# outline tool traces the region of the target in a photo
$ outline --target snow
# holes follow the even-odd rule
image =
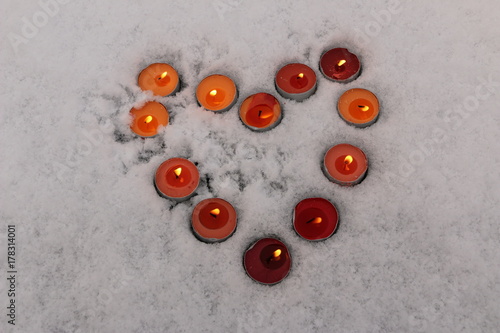
[[[235,0],[193,1],[97,1],[59,0],[46,7],[47,0],[3,1],[0,6],[3,11],[0,68],[2,79],[0,133],[1,220],[0,237],[2,332],[447,332],[496,331],[500,324],[500,207],[500,151],[499,134],[500,49],[498,1],[429,1],[409,3],[396,1],[250,1]],[[276,235],[289,246],[294,262],[289,277],[272,287],[257,284],[244,274],[242,253],[257,238]],[[239,224],[234,236],[219,245],[199,242],[189,230],[190,213],[198,201],[215,196],[229,200],[238,210]],[[302,239],[292,230],[292,209],[298,201],[311,196],[323,196],[336,204],[342,221],[335,236],[316,244]],[[197,163],[203,179],[194,199],[175,205],[157,195],[151,181],[158,165],[169,157],[185,157]],[[321,172],[320,161],[327,148],[342,141],[361,147],[368,156],[370,167],[366,180],[352,188],[342,188],[328,181]],[[241,124],[236,108],[247,96],[262,91],[276,95],[285,109],[282,123],[267,133],[254,133]],[[380,98],[382,110],[378,122],[364,130],[348,126],[335,111],[336,100],[345,90],[357,87],[369,89]],[[205,111],[196,105],[195,88],[199,81],[213,72],[231,76],[239,87],[240,99],[236,106],[223,115]],[[315,69],[319,79],[317,93],[302,103],[286,100],[276,94],[273,78],[280,65],[299,61]],[[347,47],[361,58],[363,69],[359,79],[345,85],[328,81],[318,71],[320,53],[333,46]],[[151,99],[165,104],[172,121],[157,138],[144,140],[130,134],[128,110]],[[157,98],[141,91],[136,83],[138,73],[151,62],[169,62],[181,75],[183,87],[174,97]],[[17,315],[15,327],[7,323],[7,224],[17,227]],[[25,24],[36,19],[40,27],[26,36]],[[14,35],[25,39],[18,44],[10,42]]]

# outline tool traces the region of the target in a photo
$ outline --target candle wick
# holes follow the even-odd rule
[[[258,115],[259,119],[261,117],[262,111],[263,110],[259,110]]]

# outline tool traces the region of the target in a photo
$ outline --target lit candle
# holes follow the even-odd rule
[[[286,98],[298,101],[303,101],[315,93],[317,85],[316,74],[311,68],[303,64],[297,63],[292,63],[281,68],[276,74],[275,81],[276,88],[280,95]]]
[[[180,80],[177,71],[170,65],[163,63],[154,63],[147,67],[139,74],[138,81],[139,87],[144,91],[152,91],[154,95],[161,96],[168,96],[177,92],[180,87]]]
[[[206,109],[210,111],[219,112],[227,111],[236,103],[237,97],[237,89],[235,83],[229,77],[216,74],[215,75],[211,75],[202,80],[198,86],[196,92],[197,102]]]
[[[168,199],[174,200],[178,202],[189,199],[194,193],[198,186],[199,182],[199,173],[197,167],[189,160],[181,158],[172,158],[163,162],[158,168],[155,175],[154,185],[160,195]]]
[[[282,114],[281,107],[277,99],[272,95],[265,93],[257,93],[246,98],[240,107],[239,114],[244,125],[254,131],[266,131],[271,129],[278,125],[282,118]]]
[[[254,280],[261,283],[270,285],[275,284],[283,280],[289,273],[291,266],[291,259],[290,254],[286,245],[277,239],[269,238],[264,238],[259,240],[248,248],[244,255],[244,267],[248,275]]]
[[[344,92],[338,101],[337,108],[340,116],[349,124],[358,127],[367,127],[377,121],[379,113],[379,103],[377,97],[371,92],[365,89],[355,88]]]
[[[347,186],[355,185],[361,182],[366,175],[368,167],[368,161],[363,151],[355,146],[348,144],[339,144],[329,149],[325,155],[323,163],[323,170],[327,178],[340,185]]]
[[[130,111],[130,115],[132,116],[132,120],[130,126],[131,130],[136,134],[144,138],[153,137],[158,134],[159,126],[167,126],[169,121],[169,115],[167,109],[160,103],[151,101],[146,103],[142,108],[132,108]]]
[[[202,241],[210,243],[223,241],[230,237],[235,231],[237,223],[237,215],[233,206],[225,200],[218,198],[210,198],[204,200],[197,204],[192,213],[192,228],[196,237]]]
[[[335,48],[325,52],[321,57],[320,62],[320,69],[321,71],[327,79],[337,82],[347,83],[355,79],[359,76],[361,68],[360,62],[357,56],[344,48]]]
[[[331,202],[322,198],[309,198],[301,201],[295,206],[293,224],[295,230],[299,235],[305,239],[313,241],[319,241],[330,237],[337,229],[339,219],[337,210]]]

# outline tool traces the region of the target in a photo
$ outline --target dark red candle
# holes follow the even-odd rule
[[[347,83],[355,79],[359,76],[361,69],[361,65],[357,56],[344,48],[335,48],[325,52],[321,57],[320,62],[320,69],[321,71],[327,79],[337,82]]]
[[[284,97],[298,101],[303,101],[312,95],[316,90],[317,84],[316,86],[317,81],[315,72],[309,67],[303,64],[297,63],[292,63],[281,68],[277,73],[275,79],[276,90]]]
[[[254,280],[260,283],[270,285],[275,284],[283,280],[289,273],[291,266],[291,256],[285,244],[278,240],[273,238],[263,238],[250,246],[244,255],[244,267],[248,275]]]
[[[302,237],[305,239],[313,241],[319,241],[331,237],[337,228],[339,219],[337,210],[331,202],[322,198],[309,198],[303,200],[297,204],[294,210],[294,216],[293,223],[295,231]]]

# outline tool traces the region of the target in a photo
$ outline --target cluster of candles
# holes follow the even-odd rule
[[[243,261],[246,272],[254,280],[264,284],[276,284],[287,276],[291,266],[291,257],[287,246],[279,240],[272,238],[263,238],[251,245],[244,254]],[[235,208],[228,202],[220,198],[209,198],[198,203],[192,212],[191,225],[194,235],[203,242],[211,243],[224,241],[235,232],[237,225],[237,214]],[[336,231],[339,219],[337,210],[331,202],[323,198],[308,198],[299,202],[295,207],[292,220],[293,228],[300,237],[310,241],[320,241],[328,238]],[[200,177],[198,169],[195,164],[185,158],[172,158],[163,162],[156,171],[154,185],[159,195],[178,202],[187,200],[194,195],[199,183]],[[324,156],[322,163],[323,172],[329,180],[343,186],[352,186],[361,182],[366,175],[368,167],[367,157],[361,149],[345,142],[331,147]],[[248,96],[239,106],[239,115],[243,124],[252,130],[257,132],[270,130],[279,124],[283,115],[281,106],[277,98],[270,94],[263,92]],[[351,125],[358,127],[365,127],[375,123],[379,114],[379,103],[377,97],[370,91],[358,88],[348,90],[342,94],[337,103],[337,110],[341,118]],[[314,70],[304,64],[293,63],[286,65],[277,71],[275,78],[276,91],[283,97],[300,102],[312,96],[316,92],[317,80]],[[212,112],[226,112],[234,106],[238,98],[238,90],[233,80],[224,75],[214,74],[203,79],[196,88],[196,97],[199,105]],[[344,48],[334,48],[322,54],[319,64],[320,71],[328,79],[336,82],[347,83],[357,78],[361,71],[361,64],[357,56]],[[142,90],[148,90],[159,96],[169,96],[176,93],[180,87],[179,75],[173,67],[167,64],[156,63],[149,66],[140,73],[138,83]],[[167,109],[158,102],[150,101],[140,108],[134,108],[129,112],[132,116],[131,128],[134,133],[144,138],[156,136],[161,126],[168,126],[169,116]]]

